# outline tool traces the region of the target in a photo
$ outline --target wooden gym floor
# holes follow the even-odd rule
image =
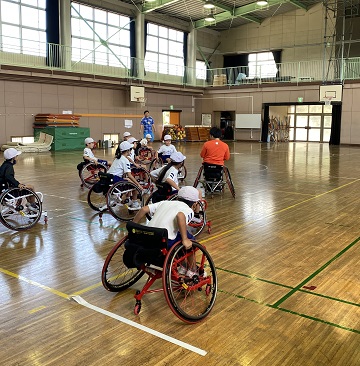
[[[326,144],[289,143],[273,144],[230,142],[231,158],[227,165],[231,172],[237,195],[235,201],[227,190],[224,195],[208,199],[207,214],[212,223],[212,234],[203,232],[198,239],[211,253],[218,271],[219,289],[216,303],[210,315],[200,324],[190,325],[181,322],[170,310],[161,292],[145,296],[140,315],[134,316],[134,292],[143,282],[139,283],[122,293],[108,293],[101,285],[101,270],[106,255],[118,240],[125,236],[124,225],[105,213],[102,223],[86,203],[86,190],[81,190],[76,166],[81,160],[81,151],[33,154],[23,153],[15,167],[17,179],[34,184],[37,191],[44,192],[44,206],[50,218],[46,226],[42,220],[33,228],[24,232],[9,231],[0,225],[0,271],[1,337],[0,362],[1,366],[90,365],[230,365],[317,365],[360,365],[360,230],[359,225],[360,193],[360,147],[330,147]],[[201,143],[187,143],[177,146],[187,157],[187,184],[192,185],[201,163],[199,153]],[[68,298],[73,294],[81,296],[90,306],[86,307]],[[114,150],[97,150],[96,156],[110,158]],[[166,341],[160,335],[173,337]]]

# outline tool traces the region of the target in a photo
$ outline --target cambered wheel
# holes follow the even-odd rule
[[[107,171],[107,167],[104,164],[98,163],[99,164],[89,163],[84,166],[80,172],[80,178],[82,182],[82,186],[85,186],[86,188],[90,188],[96,183],[99,181],[99,174],[100,172],[104,173]]]
[[[94,186],[92,186],[89,191],[88,193],[87,200],[89,205],[93,210],[102,212],[107,210],[106,196],[102,193],[104,192],[96,193],[94,190]]]
[[[150,191],[151,187],[151,178],[150,174],[146,169],[142,168],[133,168],[131,171],[131,173],[138,183],[142,186],[143,190]]]
[[[155,170],[163,166],[163,162],[161,158],[159,158],[155,159],[157,158],[153,159],[151,163],[150,164],[149,171]]]
[[[144,274],[144,272],[135,268],[127,268],[123,261],[123,256],[125,249],[124,245],[127,239],[127,235],[115,245],[109,253],[106,258],[103,266],[102,273],[102,283],[105,288],[109,291],[115,292],[119,292],[124,290],[131,286],[139,280]]]
[[[178,180],[181,181],[185,180],[187,175],[187,170],[184,164],[183,167],[182,165],[178,171]]]
[[[131,221],[135,216],[138,211],[142,206],[142,191],[136,185],[131,182],[124,181],[120,181],[112,186],[109,190],[106,199],[108,208],[111,214],[117,219],[123,221]],[[136,198],[139,203],[139,208],[136,210],[132,208],[129,202],[134,200],[134,193],[132,192],[136,192]]]
[[[197,176],[194,182],[193,187],[197,188],[198,185],[201,177],[201,175],[203,171],[203,165],[201,165],[197,174]]]
[[[225,175],[227,184],[228,184],[229,189],[234,199],[236,197],[235,188],[234,188],[230,173],[230,172],[225,166],[224,171]]]
[[[181,243],[176,244],[169,250],[164,263],[164,268],[162,278],[165,297],[170,308],[176,316],[185,322],[190,323],[195,323],[200,321],[208,315],[214,306],[217,292],[217,276],[215,266],[211,257],[205,248],[197,242],[193,242],[192,248],[187,251]],[[191,278],[188,270],[192,270],[196,272]]]
[[[28,189],[12,188],[3,192],[0,197],[0,220],[8,229],[20,231],[28,229],[34,226],[38,222],[41,217],[42,211],[42,204],[38,195],[34,192]]]

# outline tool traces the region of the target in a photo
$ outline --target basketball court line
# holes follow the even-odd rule
[[[126,324],[136,328],[181,347],[205,357],[207,351],[201,349],[186,343],[147,327],[127,319],[96,306],[92,305],[88,303],[78,295],[68,295],[64,293],[44,285],[20,275],[2,268],[0,268],[0,272],[15,278],[42,289],[47,291],[55,295],[59,296],[68,300],[73,300],[79,304],[95,311],[102,314],[122,322]],[[32,310],[37,311],[41,307]]]

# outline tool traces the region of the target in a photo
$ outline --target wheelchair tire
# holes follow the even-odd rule
[[[84,166],[79,173],[80,178],[83,186],[87,188],[91,188],[93,185],[99,181],[99,174],[100,172],[105,173],[107,172],[107,167],[103,164],[99,163],[97,164],[91,163],[89,163],[85,165]]]
[[[103,192],[97,193],[94,190],[94,186],[92,186],[88,192],[87,201],[90,207],[94,210],[99,212],[103,212],[107,210],[108,208],[107,206],[106,195],[103,194]]]
[[[127,181],[120,181],[110,187],[106,197],[107,206],[110,212],[117,220],[126,221],[132,221],[138,211],[139,210],[132,210],[127,202],[128,198],[126,196],[135,190],[137,193],[137,199],[139,200],[140,208],[142,207],[142,192],[136,185],[131,182]]]
[[[108,291],[115,292],[119,292],[126,289],[135,283],[143,276],[145,272],[141,270],[134,268],[127,268],[123,261],[123,256],[125,249],[124,245],[127,239],[127,235],[117,243],[112,249],[107,256],[104,263],[101,276],[103,285]]]
[[[197,176],[194,182],[193,187],[197,188],[198,185],[200,180],[201,176],[202,173],[204,168],[203,169],[203,165],[201,165],[197,174]]]
[[[38,195],[34,192],[28,189],[11,188],[3,192],[0,197],[0,221],[8,228],[12,230],[20,231],[28,229],[32,227],[40,220],[42,212],[42,203]],[[36,208],[32,207],[28,201],[29,197],[33,197]]]
[[[155,170],[163,166],[163,162],[161,158],[159,158],[155,159],[157,158],[153,159],[151,163],[150,164],[149,171]]]
[[[230,173],[230,171],[226,168],[224,168],[224,172],[226,180],[227,183],[230,191],[234,199],[236,197],[235,188],[234,188]]]
[[[187,170],[184,164],[178,171],[178,180],[181,181],[185,180],[187,175]]]
[[[217,291],[217,276],[215,266],[211,257],[205,248],[197,242],[193,242],[192,248],[187,251],[180,241],[169,249],[164,262],[162,278],[163,282],[163,287],[166,300],[171,310],[178,318],[187,323],[196,323],[202,320],[209,314],[213,307],[216,299]],[[187,276],[187,270],[194,266],[198,267],[197,268],[196,274],[191,277]],[[192,258],[192,263],[184,265],[188,258]],[[179,273],[179,268],[183,268],[184,275]]]
[[[131,173],[136,180],[142,187],[145,191],[146,190],[150,191],[152,183],[150,174],[146,169],[142,168],[135,168],[131,170]]]

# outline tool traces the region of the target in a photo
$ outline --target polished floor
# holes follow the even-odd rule
[[[359,222],[360,200],[360,147],[330,147],[326,144],[288,143],[230,142],[231,159],[228,163],[237,195],[234,200],[228,190],[221,196],[208,197],[207,215],[212,224],[212,233],[203,232],[198,239],[211,253],[216,266],[219,280],[217,300],[211,314],[201,323],[192,326],[181,322],[170,310],[161,292],[145,296],[140,316],[134,315],[134,292],[143,282],[135,284],[132,288],[118,294],[107,292],[101,284],[101,270],[107,253],[125,234],[125,225],[106,213],[101,222],[86,202],[86,190],[81,189],[76,167],[81,158],[81,152],[52,152],[36,154],[23,153],[15,167],[17,178],[23,183],[31,183],[44,194],[44,206],[49,218],[47,225],[42,219],[33,228],[23,232],[11,231],[0,225],[0,299],[1,311],[0,334],[1,339],[0,362],[1,366],[88,365],[240,365],[272,366],[276,365],[353,366],[360,365],[360,229]],[[202,143],[184,143],[176,147],[187,156],[187,184],[192,185],[201,162],[199,154]],[[110,158],[114,150],[97,150],[96,156]],[[85,302],[80,304],[71,299],[71,295],[78,295]]]

